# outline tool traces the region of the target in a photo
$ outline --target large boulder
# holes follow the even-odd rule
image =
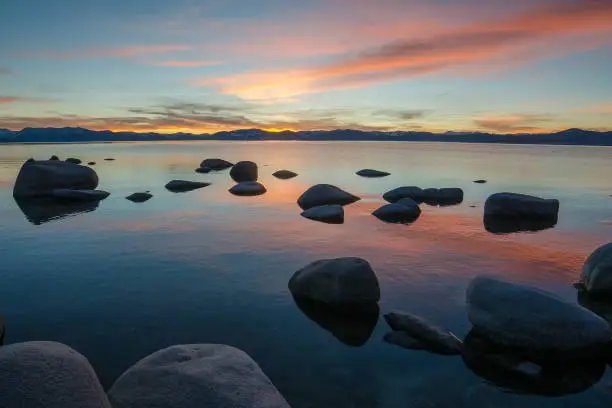
[[[223,170],[229,168],[233,166],[233,164],[225,160],[217,158],[210,158],[202,161],[200,165],[200,168],[207,169],[215,171]]]
[[[586,260],[582,268],[581,282],[588,293],[593,296],[608,296],[612,295],[612,242],[600,247],[593,252]]]
[[[583,307],[561,300],[549,293],[534,288],[507,282],[489,277],[477,277],[470,284],[467,293],[468,315],[475,332],[502,346],[520,349],[526,354],[538,358],[571,359],[597,358],[612,341],[612,328],[605,320]]]
[[[243,351],[226,345],[210,344],[194,344],[173,346],[156,352],[144,358],[120,376],[108,392],[113,408],[192,408],[215,407],[250,408],[290,408],[283,397],[256,363]]]
[[[313,220],[331,224],[340,224],[344,222],[344,208],[340,205],[324,205],[310,208],[302,212],[300,216]]]
[[[357,171],[356,174],[362,177],[371,178],[378,178],[385,177],[390,175],[390,173],[373,169],[364,169]]]
[[[229,189],[229,192],[234,195],[241,196],[256,196],[261,195],[267,192],[266,187],[260,183],[255,181],[244,181],[246,182],[241,182],[235,185]]]
[[[237,163],[231,168],[230,173],[231,178],[238,183],[245,182],[250,182],[257,181],[258,177],[258,168],[256,163],[249,161],[242,161]]]
[[[0,407],[5,408],[25,407],[30,408],[110,408],[111,406],[93,369],[85,357],[63,344],[51,342],[28,342],[14,344],[0,348]]]
[[[60,189],[69,189],[92,190],[96,188],[98,184],[98,177],[95,171],[91,168],[67,162],[63,162],[58,160],[47,160],[45,161],[31,161],[24,163],[17,177],[13,191],[13,196],[16,198],[39,197],[50,196],[53,190]]]
[[[297,271],[289,281],[289,288],[294,297],[306,299],[339,309],[357,310],[361,308],[370,309],[372,304],[378,302],[380,298],[380,290],[377,276],[368,262],[359,258],[350,257],[344,258],[318,260]]]
[[[430,188],[423,190],[424,198],[424,202],[430,205],[437,206],[445,206],[456,205],[462,203],[464,194],[462,189],[458,188]]]
[[[153,195],[148,192],[136,192],[126,197],[127,200],[137,203],[142,203],[147,201],[153,197]]]
[[[348,205],[361,199],[335,186],[327,184],[319,184],[308,188],[298,199],[298,205],[304,210],[314,207],[324,205],[330,205],[334,204],[341,205]]]
[[[99,190],[91,190],[69,189],[53,189],[50,195],[55,198],[63,200],[80,201],[99,201],[104,199],[108,197],[111,193],[105,191]]]
[[[382,206],[372,212],[372,215],[383,221],[393,223],[407,224],[415,221],[421,215],[421,211],[418,205],[405,205],[398,203],[390,203]]]
[[[485,216],[491,216],[535,218],[548,218],[556,219],[559,211],[559,201],[555,199],[544,199],[532,196],[520,194],[503,192],[494,194],[488,197],[485,203],[484,212]]]
[[[289,170],[279,170],[274,173],[273,174],[274,177],[284,180],[293,178],[297,176],[298,176],[298,174]]]
[[[165,185],[165,188],[170,191],[176,193],[188,192],[193,190],[198,189],[209,186],[211,183],[189,181],[183,180],[172,180]]]
[[[440,327],[420,317],[413,314],[402,312],[392,312],[384,315],[385,320],[392,330],[403,332],[422,343],[424,348],[436,353],[449,355],[460,354],[462,349],[462,342],[453,334],[448,330]],[[392,340],[397,338],[393,336],[388,336],[387,341]],[[409,349],[414,347],[405,347]]]
[[[420,187],[414,186],[402,186],[389,191],[384,194],[383,198],[390,203],[394,203],[404,198],[409,198],[413,199],[416,203],[421,203],[425,200],[426,196],[424,192]]]

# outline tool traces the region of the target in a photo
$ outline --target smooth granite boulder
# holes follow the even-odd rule
[[[310,208],[302,212],[301,216],[309,219],[326,223],[333,224],[342,224],[344,221],[344,208],[340,205],[324,205]]]
[[[136,192],[126,197],[127,200],[137,203],[142,203],[147,201],[153,197],[153,195],[148,192]]]
[[[181,180],[172,180],[165,185],[165,188],[170,191],[176,193],[188,192],[194,190],[209,186],[211,183],[200,182]]]
[[[0,408],[110,408],[111,406],[93,369],[86,358],[66,345],[52,342],[27,342],[13,344],[0,348]]]
[[[612,299],[612,242],[600,247],[593,252],[586,260],[582,268],[581,278],[581,282],[588,293],[593,296],[606,296]]]
[[[244,352],[231,346],[214,344],[194,344],[173,346],[156,352],[144,358],[120,376],[108,392],[109,398],[113,408],[203,408],[207,407],[248,408],[290,408],[287,402],[256,363]]]
[[[12,195],[16,198],[21,198],[49,196],[53,190],[60,189],[71,189],[92,190],[96,188],[98,184],[98,177],[95,171],[91,168],[67,162],[56,160],[49,160],[45,161],[36,161],[24,163],[16,179]]]
[[[214,171],[218,171],[223,170],[229,168],[233,166],[233,163],[227,161],[222,159],[216,158],[210,158],[202,161],[200,165],[200,168],[213,170]]]
[[[362,306],[367,309],[371,307],[371,303],[377,303],[380,298],[380,290],[377,276],[367,261],[360,258],[349,257],[342,258],[318,260],[297,271],[289,281],[289,288],[294,297],[306,299],[340,309],[357,310]]]
[[[528,218],[548,218],[557,219],[559,208],[559,201],[555,199],[544,199],[537,197],[521,194],[503,192],[494,194],[488,197],[485,203],[484,212],[485,216],[521,217]]]
[[[335,186],[327,184],[317,184],[319,185],[312,186],[301,195],[298,200],[298,205],[304,210],[306,210],[317,206],[337,204],[338,205],[348,205],[361,199]]]
[[[413,199],[416,203],[421,203],[425,200],[426,196],[423,189],[419,187],[415,186],[402,186],[389,191],[384,194],[383,197],[387,202],[394,203],[404,198],[409,198]]]
[[[382,206],[375,210],[372,215],[385,222],[407,224],[413,222],[421,215],[421,211],[418,205],[414,206],[409,206],[401,204],[399,203],[390,203]]]
[[[252,182],[257,181],[258,177],[258,168],[256,163],[249,161],[242,161],[235,164],[230,170],[230,177],[238,183],[245,182]]]
[[[362,177],[371,178],[378,178],[385,177],[390,175],[390,173],[382,171],[371,169],[363,169],[358,171],[357,170],[356,174]]]
[[[430,188],[423,190],[424,198],[424,202],[429,205],[436,206],[445,206],[456,205],[462,203],[464,195],[463,190],[459,188]]]
[[[284,180],[293,178],[298,176],[298,174],[294,172],[287,170],[280,170],[273,173],[274,178],[275,177]]]
[[[106,199],[111,193],[105,191],[99,190],[90,190],[68,189],[55,189],[51,191],[50,197],[51,196],[58,199],[64,200],[79,201],[98,201]]]
[[[462,342],[453,334],[448,330],[440,327],[420,317],[413,314],[402,312],[392,312],[384,315],[385,320],[392,330],[404,332],[413,338],[421,342],[424,348],[439,354],[451,355],[460,354],[462,349]]]
[[[612,340],[612,328],[605,320],[581,306],[563,301],[551,294],[531,287],[511,283],[490,277],[477,277],[470,283],[467,293],[468,316],[475,332],[502,346],[523,350],[525,354],[544,359],[550,358],[558,360],[593,359],[604,353]]]
[[[77,158],[68,158],[64,160],[70,163],[77,164],[81,164],[82,162],[82,160]]]
[[[230,193],[237,196],[256,196],[261,195],[266,193],[267,191],[266,187],[260,183],[255,181],[244,181],[246,182],[241,182],[235,185],[229,189]]]

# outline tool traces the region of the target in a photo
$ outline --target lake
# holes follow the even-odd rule
[[[465,307],[465,289],[474,276],[487,274],[545,289],[572,302],[578,302],[573,283],[577,281],[585,258],[599,246],[612,240],[612,148],[392,142],[204,142],[58,145],[13,145],[0,147],[0,251],[1,255],[0,310],[6,325],[6,343],[33,340],[52,340],[66,343],[88,357],[106,388],[126,369],[147,354],[176,343],[225,343],[249,352],[294,408],[317,407],[609,407],[612,403],[612,367],[602,375],[575,374],[588,384],[578,393],[557,385],[529,387],[468,367],[460,356],[443,356],[396,347],[381,341],[389,329],[381,316],[365,345],[349,344],[334,323],[318,323],[298,308],[286,286],[293,273],[315,259],[358,256],[371,262],[381,284],[381,313],[402,309],[427,318],[465,338],[470,329]],[[33,225],[12,198],[12,185],[23,162],[28,158],[45,159],[54,154],[95,162],[101,188],[112,195],[90,211]],[[560,199],[559,223],[553,228],[532,232],[503,234],[487,232],[483,224],[483,204],[489,195],[503,190]],[[423,214],[411,225],[384,224],[370,214],[383,203],[382,193],[402,185],[463,188],[466,197],[460,205],[444,207],[422,206]],[[302,218],[296,200],[304,190],[316,183],[331,183],[363,198],[345,208],[346,218],[343,225],[327,225]],[[260,180],[269,191],[259,197],[235,197],[227,191],[233,184],[227,172],[195,174],[201,160],[214,156],[232,161],[253,160],[259,164]],[[209,187],[183,194],[172,194],[163,187],[172,178],[212,182]],[[363,167],[391,171],[391,177],[367,180],[354,174]],[[140,205],[124,199],[130,193],[147,190],[155,197]],[[284,168],[300,173],[293,180],[277,180],[270,174]],[[473,184],[476,179],[488,179],[486,184]]]

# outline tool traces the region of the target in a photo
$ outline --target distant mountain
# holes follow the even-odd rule
[[[396,131],[392,132],[365,131],[345,129],[313,131],[297,131],[269,132],[259,129],[245,129],[220,132],[213,134],[197,134],[181,133],[169,134],[126,132],[97,131],[81,128],[25,128],[20,131],[11,131],[7,129],[0,129],[0,143],[76,143],[99,142],[160,141],[188,141],[211,140],[246,141],[287,140],[316,141],[409,141],[432,142],[489,143],[524,144],[579,145],[602,146],[612,146],[612,131],[601,132],[578,129],[570,129],[554,133],[544,134],[493,134],[477,132],[451,132],[441,133]]]

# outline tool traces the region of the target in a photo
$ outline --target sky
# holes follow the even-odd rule
[[[115,130],[206,133],[243,128],[310,130],[344,128],[387,131],[482,131],[494,133],[537,133],[576,127],[598,130],[612,130],[612,0],[172,0],[2,0],[0,20],[0,128],[81,126],[96,130]]]

